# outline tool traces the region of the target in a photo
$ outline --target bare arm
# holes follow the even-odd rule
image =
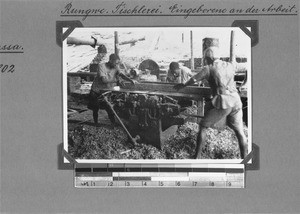
[[[101,77],[100,77],[102,82],[105,83],[117,83],[117,80],[107,79],[109,78],[103,76]]]
[[[207,78],[209,74],[209,68],[206,66],[204,67],[196,74],[189,79],[184,85],[186,86],[191,85],[197,82],[202,81],[202,80]]]
[[[209,74],[209,68],[210,67],[206,66],[204,67],[196,74],[192,77],[196,82],[198,82],[208,78]]]
[[[127,81],[132,82],[132,80],[124,74],[123,73],[119,71],[118,74],[121,78]]]
[[[180,89],[190,85],[194,85],[193,84],[207,78],[209,74],[209,68],[206,66],[204,67],[196,74],[189,79],[185,84],[181,83],[174,86],[174,87],[176,90],[180,90]]]
[[[105,65],[99,65],[98,67],[97,74],[100,78],[103,83],[116,83],[117,81],[117,79],[115,78],[109,78],[106,73],[105,69]]]

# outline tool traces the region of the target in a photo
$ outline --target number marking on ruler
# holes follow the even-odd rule
[[[87,170],[75,170],[75,187],[82,188],[114,188],[119,187],[128,188],[137,187],[144,188],[155,187],[164,188],[168,187],[183,188],[244,188],[244,165],[235,167],[227,172],[225,168],[219,170],[215,168],[210,172],[209,168],[206,172],[196,169],[195,172],[158,172],[134,172],[108,172],[109,170],[102,172],[96,172],[94,174],[92,168],[88,173]]]

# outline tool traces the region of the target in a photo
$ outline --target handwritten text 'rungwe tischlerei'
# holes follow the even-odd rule
[[[256,5],[250,4],[247,6],[240,6],[237,4],[233,7],[228,6],[226,7],[217,6],[213,7],[202,4],[191,6],[186,6],[183,4],[162,2],[162,4],[158,4],[155,6],[151,6],[144,4],[137,4],[121,2],[116,4],[109,7],[101,7],[81,8],[76,6],[75,7],[72,2],[66,4],[61,12],[61,16],[78,16],[83,17],[84,21],[88,16],[181,16],[186,19],[190,16],[215,16],[230,15],[234,16],[243,15],[297,15],[298,10],[295,4],[276,4],[264,5],[260,4]]]

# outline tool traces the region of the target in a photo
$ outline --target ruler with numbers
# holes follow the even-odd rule
[[[244,164],[192,164],[186,165],[178,164],[174,165],[174,164],[157,165],[157,167],[149,166],[142,164],[137,166],[136,164],[110,164],[105,167],[103,165],[100,167],[96,165],[81,165],[75,166],[74,177],[75,187],[80,188],[116,188],[121,187],[125,188],[134,187],[146,188],[157,187],[163,188],[164,187],[172,187],[177,188],[181,187],[188,188],[244,188],[245,184],[245,171]]]

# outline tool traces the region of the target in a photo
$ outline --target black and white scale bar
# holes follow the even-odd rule
[[[194,168],[176,167],[178,168],[171,167],[171,169],[163,168],[157,168],[159,170],[154,170],[155,168],[149,168],[149,171],[140,171],[139,168],[134,168],[135,170],[128,171],[123,168],[114,168],[118,170],[106,169],[100,170],[96,167],[79,168],[75,168],[74,179],[75,187],[82,188],[92,188],[129,187],[169,187],[214,188],[244,188],[245,184],[244,164],[237,164],[225,165],[219,164],[217,165],[213,165],[206,168]],[[165,169],[167,170],[160,170]]]
[[[130,177],[121,179],[119,178],[114,178],[110,177],[106,178],[108,180],[102,179],[84,179],[76,176],[75,181],[75,187],[80,188],[105,188],[116,187],[114,188],[121,187],[175,187],[198,188],[244,188],[244,178],[232,179],[219,179],[221,180],[215,179],[191,179],[187,180],[180,178],[179,179],[175,177],[172,181],[167,178],[153,180],[152,178],[138,179],[131,179]]]
[[[93,173],[100,172],[108,172],[112,174],[114,172],[228,172],[226,173],[233,172],[237,173],[240,172],[244,172],[244,168],[176,168],[172,167],[158,168],[96,168],[90,168],[92,167],[87,168],[83,168],[79,167],[81,168],[75,168],[75,172],[77,173],[84,172],[88,173],[89,172]]]

